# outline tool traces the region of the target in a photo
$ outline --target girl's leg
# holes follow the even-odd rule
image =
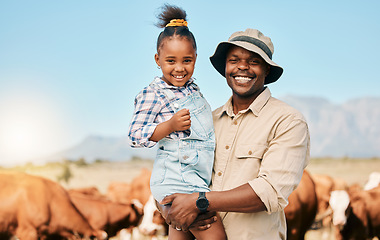
[[[170,226],[169,227],[168,240],[193,240],[194,238],[194,237],[191,232],[187,232],[179,231]],[[164,218],[166,218],[167,215],[170,208],[170,205],[165,206],[160,204],[156,201],[156,205],[159,210],[159,211]]]
[[[194,240],[194,237],[191,232],[187,232],[179,231],[175,229],[174,228],[169,226],[168,240]]]
[[[220,218],[219,214],[217,214],[217,218],[218,218],[216,222],[212,223],[210,228],[202,231],[190,230],[197,240],[226,240],[227,238],[223,225]],[[177,231],[174,229],[173,229],[173,230]]]

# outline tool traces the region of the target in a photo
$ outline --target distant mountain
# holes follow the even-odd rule
[[[302,112],[307,120],[309,126],[311,138],[311,155],[315,157],[322,157],[326,156],[337,157],[380,157],[380,98],[363,98],[351,100],[339,105],[333,104],[326,100],[321,98],[301,97],[288,96],[281,99]]]
[[[280,98],[303,113],[309,125],[311,140],[311,157],[380,157],[380,98],[362,98],[348,101],[339,105],[333,104],[323,98],[286,96],[286,97]],[[93,161],[97,159],[104,159],[112,161],[121,161],[128,160],[134,157],[138,157],[146,159],[154,159],[156,148],[150,149],[145,148],[141,149],[135,149],[130,147],[127,143],[126,137],[117,137],[89,136],[77,145],[71,148],[54,155],[54,159],[78,159],[82,157],[89,161]]]
[[[53,160],[59,160],[63,159],[76,160],[80,158],[84,158],[87,162],[92,162],[96,160],[122,161],[129,160],[135,157],[146,159],[154,159],[156,151],[156,148],[131,148],[128,144],[126,137],[115,137],[93,136],[87,136],[82,142],[77,145],[53,155],[53,156],[48,159]]]

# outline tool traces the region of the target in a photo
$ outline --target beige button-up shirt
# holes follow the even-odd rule
[[[211,189],[217,191],[233,189],[248,182],[266,207],[267,212],[247,213],[221,212],[220,214],[229,240],[257,240],[261,239],[265,240],[286,239],[286,225],[284,209],[288,202],[288,197],[299,183],[304,169],[309,161],[310,138],[307,124],[302,114],[285,103],[272,97],[267,87],[246,110],[241,111],[237,114],[233,114],[232,98],[223,106],[217,109],[213,113],[216,136],[216,150]]]

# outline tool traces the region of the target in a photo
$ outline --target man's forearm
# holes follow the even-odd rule
[[[206,196],[209,201],[208,211],[227,212],[233,212],[252,213],[257,212],[266,211],[266,208],[264,204],[253,190],[248,183],[233,189],[226,191],[213,191],[206,193]]]
[[[209,201],[208,211],[225,212],[232,212],[251,213],[265,211],[266,207],[256,194],[248,183],[234,189],[226,191],[215,191],[207,192],[206,196]],[[200,211],[196,208],[196,201],[198,197],[199,193],[183,194],[176,193],[166,197],[159,203],[163,205],[172,203],[170,209],[166,218],[166,222],[170,225],[176,226],[186,230],[194,221]]]

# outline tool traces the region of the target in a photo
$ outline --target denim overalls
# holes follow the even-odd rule
[[[158,93],[169,99],[171,108],[176,112],[184,108],[189,109],[191,121],[190,134],[187,138],[177,139],[164,138],[158,142],[158,149],[150,181],[151,192],[156,200],[160,201],[166,196],[176,193],[208,192],[211,178],[214,159],[215,141],[215,136],[211,108],[205,99],[199,91],[195,92],[177,100],[175,95],[170,89],[157,89]]]

